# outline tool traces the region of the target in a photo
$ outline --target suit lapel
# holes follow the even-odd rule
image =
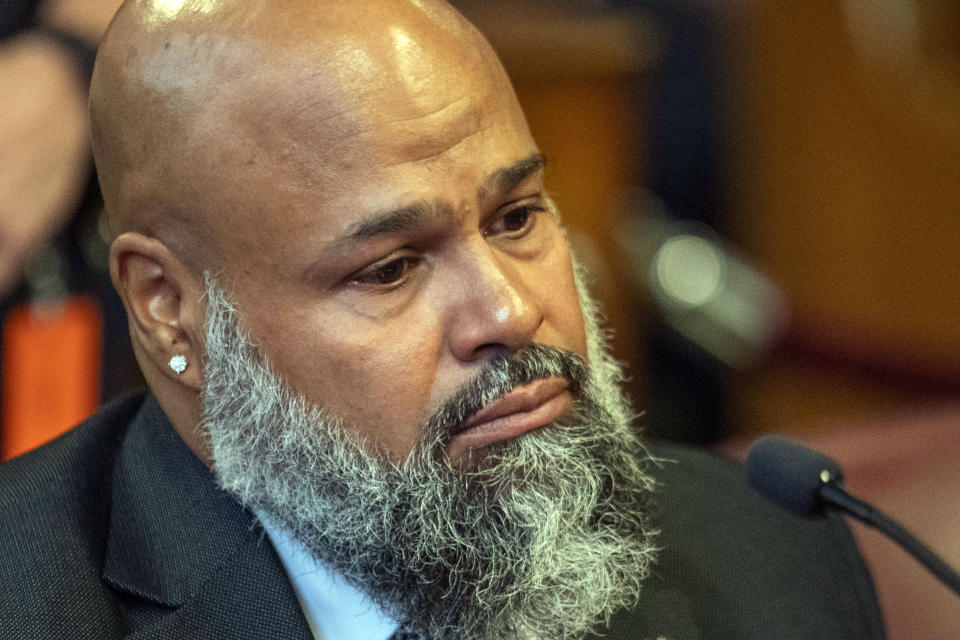
[[[103,579],[114,588],[133,597],[129,608],[133,638],[254,638],[258,637],[311,638],[310,633],[288,579],[272,547],[255,518],[218,487],[211,472],[194,455],[176,433],[151,394],[126,434],[114,471],[112,503]]]

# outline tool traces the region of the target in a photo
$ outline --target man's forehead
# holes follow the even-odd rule
[[[95,111],[123,111],[115,105],[145,106],[185,134],[216,127],[234,115],[254,121],[252,129],[268,129],[270,138],[283,137],[282,125],[300,125],[292,136],[317,127],[336,137],[349,138],[374,121],[402,123],[447,110],[461,111],[467,117],[474,103],[488,101],[489,85],[468,82],[471,76],[496,76],[509,92],[509,85],[489,47],[478,33],[444,2],[412,0],[376,0],[360,3],[292,0],[265,13],[263,1],[193,2],[182,0],[142,0],[126,5],[104,43],[104,67],[112,67],[94,80],[130,100],[114,100]],[[136,128],[150,130],[156,119],[134,120]],[[473,92],[473,101],[465,100],[467,91]]]
[[[512,147],[514,152],[477,167],[476,177],[536,151],[508,80],[489,44],[447,4],[430,0],[378,0],[361,3],[294,0],[279,5],[258,0],[239,2],[200,2],[145,0],[133,4],[141,10],[146,39],[142,43],[121,27],[106,44],[108,63],[123,68],[132,85],[138,85],[128,104],[153,104],[149,118],[126,117],[126,127],[163,129],[166,133],[124,135],[123,127],[106,137],[137,141],[124,157],[136,160],[126,171],[179,210],[211,213],[214,227],[233,224],[239,203],[248,202],[252,221],[264,211],[256,202],[265,191],[310,192],[310,201],[321,191],[332,200],[349,196],[354,184],[390,178],[392,167],[430,160],[490,129],[497,129],[501,147]],[[134,193],[130,180],[117,193]],[[140,194],[123,202],[150,199],[150,194]]]
[[[513,94],[505,78],[499,82],[492,70],[469,71],[463,67],[437,61],[418,65],[417,75],[405,74],[395,64],[381,66],[372,71],[371,61],[355,50],[348,52],[355,74],[342,65],[335,69],[300,63],[260,68],[258,82],[248,88],[242,87],[219,103],[211,100],[203,106],[213,118],[233,120],[239,127],[235,132],[250,136],[251,142],[289,158],[302,145],[324,150],[334,164],[352,162],[349,152],[359,146],[368,149],[373,145],[381,158],[385,152],[395,156],[395,163],[434,156],[458,140],[484,127],[490,115],[499,107],[509,106]]]
[[[330,188],[340,184],[349,189],[348,175],[381,180],[371,172],[411,163],[429,162],[465,140],[496,128],[520,154],[534,151],[527,125],[506,75],[489,46],[482,40],[473,47],[446,34],[422,33],[403,23],[385,27],[375,41],[352,34],[338,34],[320,55],[306,47],[291,47],[286,58],[276,57],[257,66],[254,77],[237,77],[235,88],[222,103],[210,100],[202,106],[214,122],[226,122],[240,154],[258,155],[260,160],[275,161],[277,169],[289,169],[299,174],[300,183],[311,188]]]

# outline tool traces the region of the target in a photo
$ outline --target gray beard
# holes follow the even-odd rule
[[[589,368],[573,353],[533,344],[508,358],[494,358],[476,379],[453,395],[423,427],[421,440],[405,461],[396,462],[343,421],[308,401],[276,374],[239,324],[237,313],[214,278],[208,275],[205,382],[202,394],[205,427],[219,483],[246,506],[261,511],[299,540],[315,557],[363,591],[404,627],[433,639],[576,638],[608,619],[616,610],[634,604],[654,553],[646,506],[653,484],[646,472],[647,455],[629,425],[631,413],[618,388],[620,368],[608,354],[596,320],[598,311],[578,279],[588,335]],[[454,468],[444,454],[452,430],[477,409],[516,385],[558,374],[572,381],[575,415],[556,424],[482,450],[467,470]]]

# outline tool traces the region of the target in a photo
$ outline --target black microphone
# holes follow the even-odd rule
[[[754,489],[773,502],[799,516],[808,518],[822,516],[831,508],[840,510],[883,533],[912,555],[938,579],[960,596],[960,575],[902,526],[873,507],[849,494],[842,488],[843,474],[838,464],[828,457],[783,436],[769,435],[757,439],[751,448],[746,464],[747,480]]]

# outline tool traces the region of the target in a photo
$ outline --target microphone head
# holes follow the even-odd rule
[[[842,482],[842,472],[838,464],[827,456],[807,448],[788,438],[775,435],[767,435],[757,439],[751,448],[746,464],[746,473],[749,484],[759,493],[773,502],[801,517],[811,517],[823,514],[820,490],[824,482]]]

